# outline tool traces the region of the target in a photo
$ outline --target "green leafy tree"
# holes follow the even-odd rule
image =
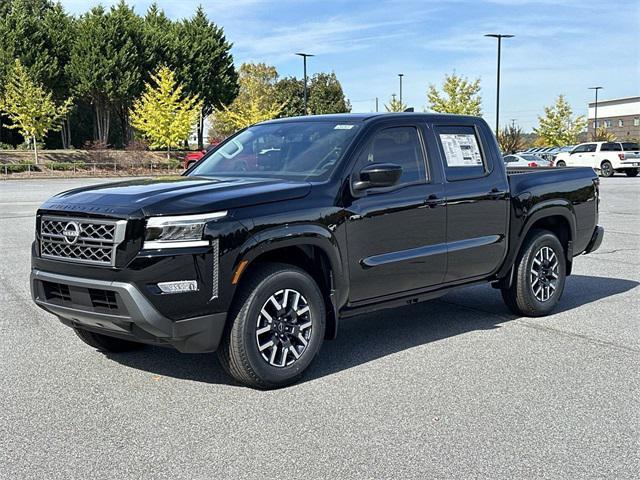
[[[73,18],[66,14],[60,4],[45,0],[8,0],[1,3],[3,8],[0,18],[0,75],[0,92],[3,84],[17,57],[28,71],[30,77],[41,83],[46,88],[52,91],[55,100],[62,101],[69,96],[69,83],[65,71],[65,67],[69,60],[69,46],[73,32]],[[69,137],[68,123],[64,122],[62,139],[64,147]]]
[[[177,77],[184,85],[187,92],[191,94],[197,94],[202,101],[202,107],[197,128],[198,147],[203,148],[203,137],[204,121],[218,106],[231,104],[238,92],[238,75],[235,69],[231,52],[232,44],[227,41],[223,29],[219,27],[208,19],[201,5],[192,17],[181,22],[177,26],[178,50]]]
[[[94,138],[104,144],[108,144],[111,125],[111,114],[114,109],[120,117],[124,140],[128,135],[128,108],[132,101],[141,91],[143,84],[142,70],[143,66],[142,27],[140,17],[136,16],[131,8],[122,1],[108,11],[100,6],[94,8],[80,18],[77,25],[68,71],[74,85],[75,93],[89,102],[93,107],[95,118]]]
[[[130,113],[132,125],[149,141],[152,148],[163,148],[167,150],[167,159],[171,148],[177,148],[189,135],[197,121],[202,104],[196,95],[183,95],[184,87],[177,82],[173,71],[166,67],[161,67],[151,78],[153,84],[149,83],[145,84],[145,90],[141,97],[135,101]]]
[[[576,143],[580,134],[586,126],[587,122],[584,116],[574,117],[571,107],[565,99],[564,95],[559,95],[554,105],[549,107],[544,108],[545,115],[538,117],[539,126],[533,129],[539,138],[539,141],[548,146],[562,146]]]
[[[222,134],[228,134],[256,123],[278,117],[278,116],[286,105],[276,98],[276,84],[278,76],[276,68],[262,63],[244,63],[239,70],[239,94],[229,106],[224,105],[215,111],[216,131]]]
[[[471,82],[466,78],[455,74],[455,72],[450,75],[446,75],[442,87],[442,93],[433,85],[430,85],[427,96],[430,109],[435,112],[457,114],[481,116],[480,78]]]
[[[14,65],[7,78],[4,95],[0,101],[0,111],[4,112],[12,123],[5,126],[11,129],[17,129],[25,139],[30,139],[33,144],[35,164],[38,163],[37,141],[42,140],[48,132],[57,130],[61,127],[60,122],[66,115],[73,101],[69,98],[60,105],[56,105],[51,92],[45,90],[43,86],[32,79],[20,60],[16,59]]]
[[[282,110],[279,115],[279,117],[290,117],[299,116],[304,114],[304,80],[292,76],[279,79],[275,86],[275,97],[283,106]]]
[[[403,112],[407,107],[407,105],[400,101],[400,100],[396,98],[396,93],[392,94],[388,104],[384,105],[387,112]]]
[[[512,154],[524,149],[525,145],[525,140],[523,136],[522,129],[518,126],[513,124],[498,131],[497,140],[503,154]]]
[[[308,102],[308,110],[310,114],[320,114],[347,113],[351,111],[351,107],[350,102],[346,99],[341,85],[334,72],[326,73],[321,72],[314,75],[311,80],[310,84]]]

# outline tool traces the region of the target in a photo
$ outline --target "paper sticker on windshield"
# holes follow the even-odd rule
[[[352,124],[339,124],[335,126],[334,129],[345,130],[349,130],[353,128],[355,126]]]
[[[469,167],[482,166],[483,163],[478,144],[474,134],[440,134],[440,138],[444,151],[448,167]]]

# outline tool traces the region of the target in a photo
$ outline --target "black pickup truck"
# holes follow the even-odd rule
[[[265,122],[237,132],[179,177],[143,179],[76,189],[51,197],[38,211],[32,254],[31,288],[34,301],[74,330],[83,341],[99,350],[123,352],[147,343],[174,347],[183,352],[218,352],[223,368],[240,382],[257,388],[274,388],[297,381],[319,351],[323,340],[336,337],[339,321],[356,314],[433,299],[453,289],[487,281],[500,290],[508,307],[518,315],[537,316],[548,314],[559,301],[575,257],[599,248],[604,230],[598,226],[599,180],[591,168],[557,169],[525,169],[507,173],[494,137],[484,120],[466,116],[402,113],[300,117]]]

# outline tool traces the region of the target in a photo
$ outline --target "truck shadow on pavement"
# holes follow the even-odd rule
[[[337,340],[324,343],[319,355],[299,383],[310,381],[339,372],[421,345],[473,331],[494,329],[519,317],[512,314],[503,303],[499,292],[488,285],[482,285],[458,291],[428,302],[362,315],[341,321]],[[215,384],[239,385],[224,373],[215,354],[182,354],[171,349],[156,347],[146,347],[139,351],[122,354],[108,354],[109,358],[123,365],[168,377]],[[638,282],[624,279],[576,275],[572,275],[567,282],[563,296],[554,314],[565,312],[605,298],[624,293],[638,286]]]

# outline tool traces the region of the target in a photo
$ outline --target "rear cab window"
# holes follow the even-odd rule
[[[453,181],[484,177],[488,172],[488,168],[486,159],[482,150],[481,142],[475,128],[471,126],[438,126],[436,129],[436,135],[441,153],[444,163],[446,180]]]

